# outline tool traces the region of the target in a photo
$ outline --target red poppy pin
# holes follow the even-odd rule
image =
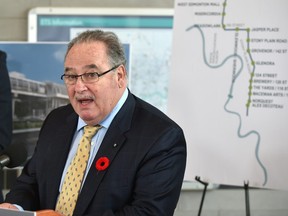
[[[108,158],[106,157],[100,157],[96,162],[96,168],[98,171],[102,171],[108,168],[110,162]]]

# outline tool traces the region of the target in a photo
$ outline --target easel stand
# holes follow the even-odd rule
[[[249,182],[244,182],[245,196],[246,215],[246,216],[250,216],[250,209],[249,192]],[[196,175],[195,180],[203,185],[204,185],[204,189],[202,195],[202,197],[198,213],[198,216],[201,216],[202,209],[205,197],[208,184],[209,183],[201,181],[199,176],[197,176]]]
[[[201,216],[202,209],[205,197],[208,184],[209,183],[201,181],[199,176],[197,176],[196,175],[195,180],[204,185],[204,189],[202,195],[202,197],[198,213],[198,216]]]
[[[250,209],[249,194],[249,182],[245,183],[245,180],[244,182],[245,196],[246,211],[246,216],[250,216]]]

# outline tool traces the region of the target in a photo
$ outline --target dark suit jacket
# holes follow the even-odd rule
[[[11,99],[12,101],[10,82],[6,64],[6,53],[1,51],[0,52],[0,151],[4,149],[9,145],[10,145],[12,136],[12,104]]]
[[[129,93],[127,100],[112,122],[106,134],[99,150],[94,160],[93,165],[101,157],[106,156],[110,161],[109,167],[103,171],[97,171],[94,165],[90,169],[75,208],[74,215],[106,215],[141,215],[166,216],[173,215],[180,193],[186,162],[186,145],[182,129],[165,115],[150,105]],[[78,117],[71,106],[67,105],[51,112],[45,121],[41,130],[35,153],[30,161],[26,164],[20,177],[11,191],[7,196],[6,202],[19,204],[27,210],[54,209],[56,204],[61,177],[77,122]]]

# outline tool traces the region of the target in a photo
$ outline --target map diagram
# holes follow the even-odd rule
[[[170,77],[168,96],[168,114],[183,127],[187,141],[188,157],[185,179],[193,181],[197,175],[203,180],[210,183],[234,185],[243,185],[246,181],[251,186],[288,190],[288,175],[284,166],[288,161],[288,135],[287,131],[288,123],[288,60],[288,27],[285,21],[288,16],[285,10],[288,6],[288,2],[280,0],[271,1],[265,0],[248,1],[244,0],[221,0],[210,1],[176,0],[173,31],[172,70]]]

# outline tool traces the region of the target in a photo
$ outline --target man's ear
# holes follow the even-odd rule
[[[124,65],[120,65],[117,69],[117,75],[119,88],[121,88],[126,85],[127,81],[127,76],[126,67],[125,69]]]

